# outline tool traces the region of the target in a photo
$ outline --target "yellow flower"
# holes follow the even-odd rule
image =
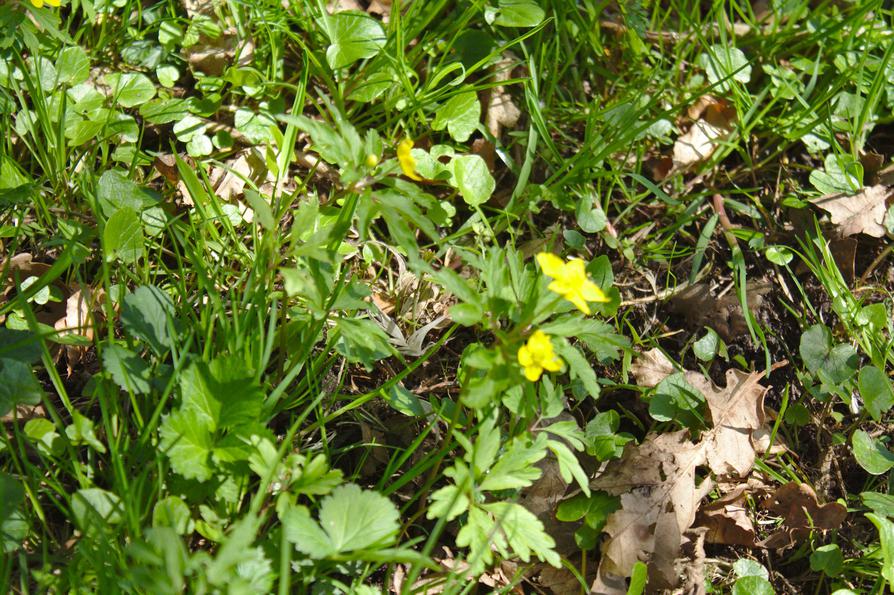
[[[549,284],[548,289],[563,296],[585,314],[589,315],[591,311],[587,302],[608,302],[609,299],[602,290],[587,277],[584,261],[575,259],[566,262],[554,254],[542,252],[537,255],[536,259],[543,272],[554,280]]]
[[[418,181],[424,179],[416,173],[416,162],[411,153],[411,149],[413,148],[413,141],[408,138],[401,141],[397,147],[397,155],[400,166],[404,174],[411,179]]]
[[[532,382],[538,381],[544,370],[554,372],[561,370],[563,365],[562,359],[555,354],[549,335],[538,329],[529,338],[526,344],[519,349],[517,356],[518,362],[524,369],[525,377]]]
[[[60,7],[60,0],[46,0],[46,4],[55,7]],[[41,8],[44,4],[44,0],[30,0],[33,5],[37,8]]]

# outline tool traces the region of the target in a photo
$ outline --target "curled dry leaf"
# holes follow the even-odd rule
[[[499,139],[503,128],[511,128],[516,125],[521,115],[520,111],[503,85],[499,85],[492,88],[486,103],[485,126],[492,136]],[[508,53],[494,65],[494,81],[499,82],[504,82],[510,79],[513,65],[518,63],[518,59],[510,53]]]
[[[815,529],[830,530],[838,528],[847,516],[847,508],[836,501],[820,505],[815,492],[808,484],[796,482],[791,482],[780,487],[763,502],[762,506],[769,511],[783,518],[783,527],[759,544],[763,547],[772,548],[787,547],[798,543],[809,536],[810,532]]]
[[[727,101],[709,96],[704,96],[689,109],[689,115],[694,121],[689,130],[678,138],[673,147],[673,164],[675,169],[685,169],[708,159],[735,128],[736,115],[735,108]]]
[[[642,353],[641,353],[630,366],[630,371],[639,386],[648,387],[653,387],[660,383],[663,379],[675,372],[674,366],[670,359],[658,347]]]
[[[861,233],[874,237],[880,238],[885,236],[886,232],[884,221],[887,208],[886,201],[893,191],[884,185],[880,184],[868,187],[853,195],[841,194],[828,195],[818,198],[810,199],[811,203],[828,212],[832,223],[837,226],[840,234],[845,237]]]

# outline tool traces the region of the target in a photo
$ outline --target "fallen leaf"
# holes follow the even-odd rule
[[[884,237],[886,233],[884,225],[884,220],[887,208],[886,201],[891,194],[891,190],[885,185],[880,184],[868,187],[855,194],[836,194],[828,195],[818,198],[808,199],[811,203],[829,213],[831,222],[836,225],[841,236],[845,237],[861,233],[878,238]]]
[[[754,547],[756,538],[755,529],[744,505],[749,488],[749,484],[740,484],[730,492],[714,501],[702,506],[697,516],[696,525],[706,529],[705,539],[709,543]]]
[[[657,348],[641,353],[630,366],[630,372],[639,386],[648,387],[653,387],[658,385],[662,380],[676,371],[673,364],[663,351]]]
[[[521,115],[520,111],[503,85],[497,85],[491,89],[486,104],[485,125],[487,129],[494,138],[499,139],[503,128],[511,128],[516,125]],[[493,65],[495,82],[505,82],[511,78],[512,67],[519,62],[513,54],[509,53]]]
[[[783,518],[783,527],[758,544],[767,548],[779,548],[794,545],[804,540],[813,529],[828,530],[837,529],[847,517],[847,508],[836,501],[820,505],[815,492],[807,483],[791,482],[780,487],[762,503],[763,508]]]
[[[689,130],[678,138],[673,147],[673,163],[675,169],[682,170],[707,160],[735,128],[736,114],[735,109],[726,101],[708,96],[703,96],[689,111],[689,115],[694,121]]]
[[[763,399],[767,389],[758,383],[764,374],[727,371],[727,386],[721,389],[698,373],[686,371],[686,380],[705,395],[713,428],[702,433],[698,444],[690,441],[688,430],[649,436],[639,445],[628,445],[620,459],[610,462],[603,474],[591,482],[591,487],[621,497],[621,508],[610,516],[604,530],[609,536],[603,543],[598,582],[604,593],[617,593],[609,585],[617,584],[616,577],[628,577],[636,561],[649,562],[650,584],[658,588],[673,588],[679,584],[679,576],[675,564],[685,543],[691,540],[685,535],[693,525],[701,501],[714,486],[714,478],[744,477],[752,470],[755,456],[752,434],[764,425]],[[639,367],[632,367],[634,376],[653,386],[674,371],[669,359],[658,350],[653,349],[640,358]],[[714,474],[696,482],[697,469],[708,466]]]

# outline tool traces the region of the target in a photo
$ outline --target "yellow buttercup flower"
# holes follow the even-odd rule
[[[554,279],[548,287],[549,290],[561,295],[585,314],[589,315],[591,311],[587,302],[606,302],[610,301],[603,291],[588,278],[583,261],[576,259],[566,262],[554,254],[543,252],[537,255],[536,259],[544,274]]]
[[[413,146],[413,141],[408,138],[401,141],[397,147],[397,156],[401,169],[405,175],[411,179],[418,181],[424,180],[416,172],[416,162],[411,153]]]
[[[37,8],[41,8],[45,4],[44,0],[30,0],[33,5]],[[48,5],[55,7],[60,7],[60,0],[45,0]]]
[[[555,354],[552,343],[548,335],[540,330],[536,330],[529,338],[526,344],[519,349],[517,356],[519,364],[523,367],[525,377],[532,382],[538,381],[544,371],[555,372],[561,370],[563,365],[562,359]]]

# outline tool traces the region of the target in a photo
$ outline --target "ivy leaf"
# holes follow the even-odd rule
[[[360,12],[346,11],[329,16],[324,14],[322,24],[326,31],[331,43],[326,52],[327,63],[333,70],[345,67],[357,61],[375,56],[384,46],[386,42],[385,32],[381,24],[376,20]]]
[[[705,404],[705,399],[701,392],[687,381],[683,373],[675,373],[665,378],[659,383],[649,404],[649,414],[658,421],[668,421],[675,420],[689,428],[696,428],[704,422],[699,409]]]
[[[468,89],[454,96],[438,109],[431,125],[434,130],[442,130],[446,127],[452,138],[459,142],[466,142],[478,125],[481,114],[481,107],[476,93]]]
[[[849,344],[843,343],[833,346],[832,335],[828,328],[822,324],[816,324],[807,329],[801,336],[799,350],[806,366],[813,373],[820,374],[834,384],[841,384],[855,374],[858,363],[858,359],[855,351]]]
[[[134,107],[145,103],[154,97],[156,92],[156,87],[148,77],[139,73],[113,73],[105,76],[105,82],[112,90],[112,95],[120,106],[127,108]]]

